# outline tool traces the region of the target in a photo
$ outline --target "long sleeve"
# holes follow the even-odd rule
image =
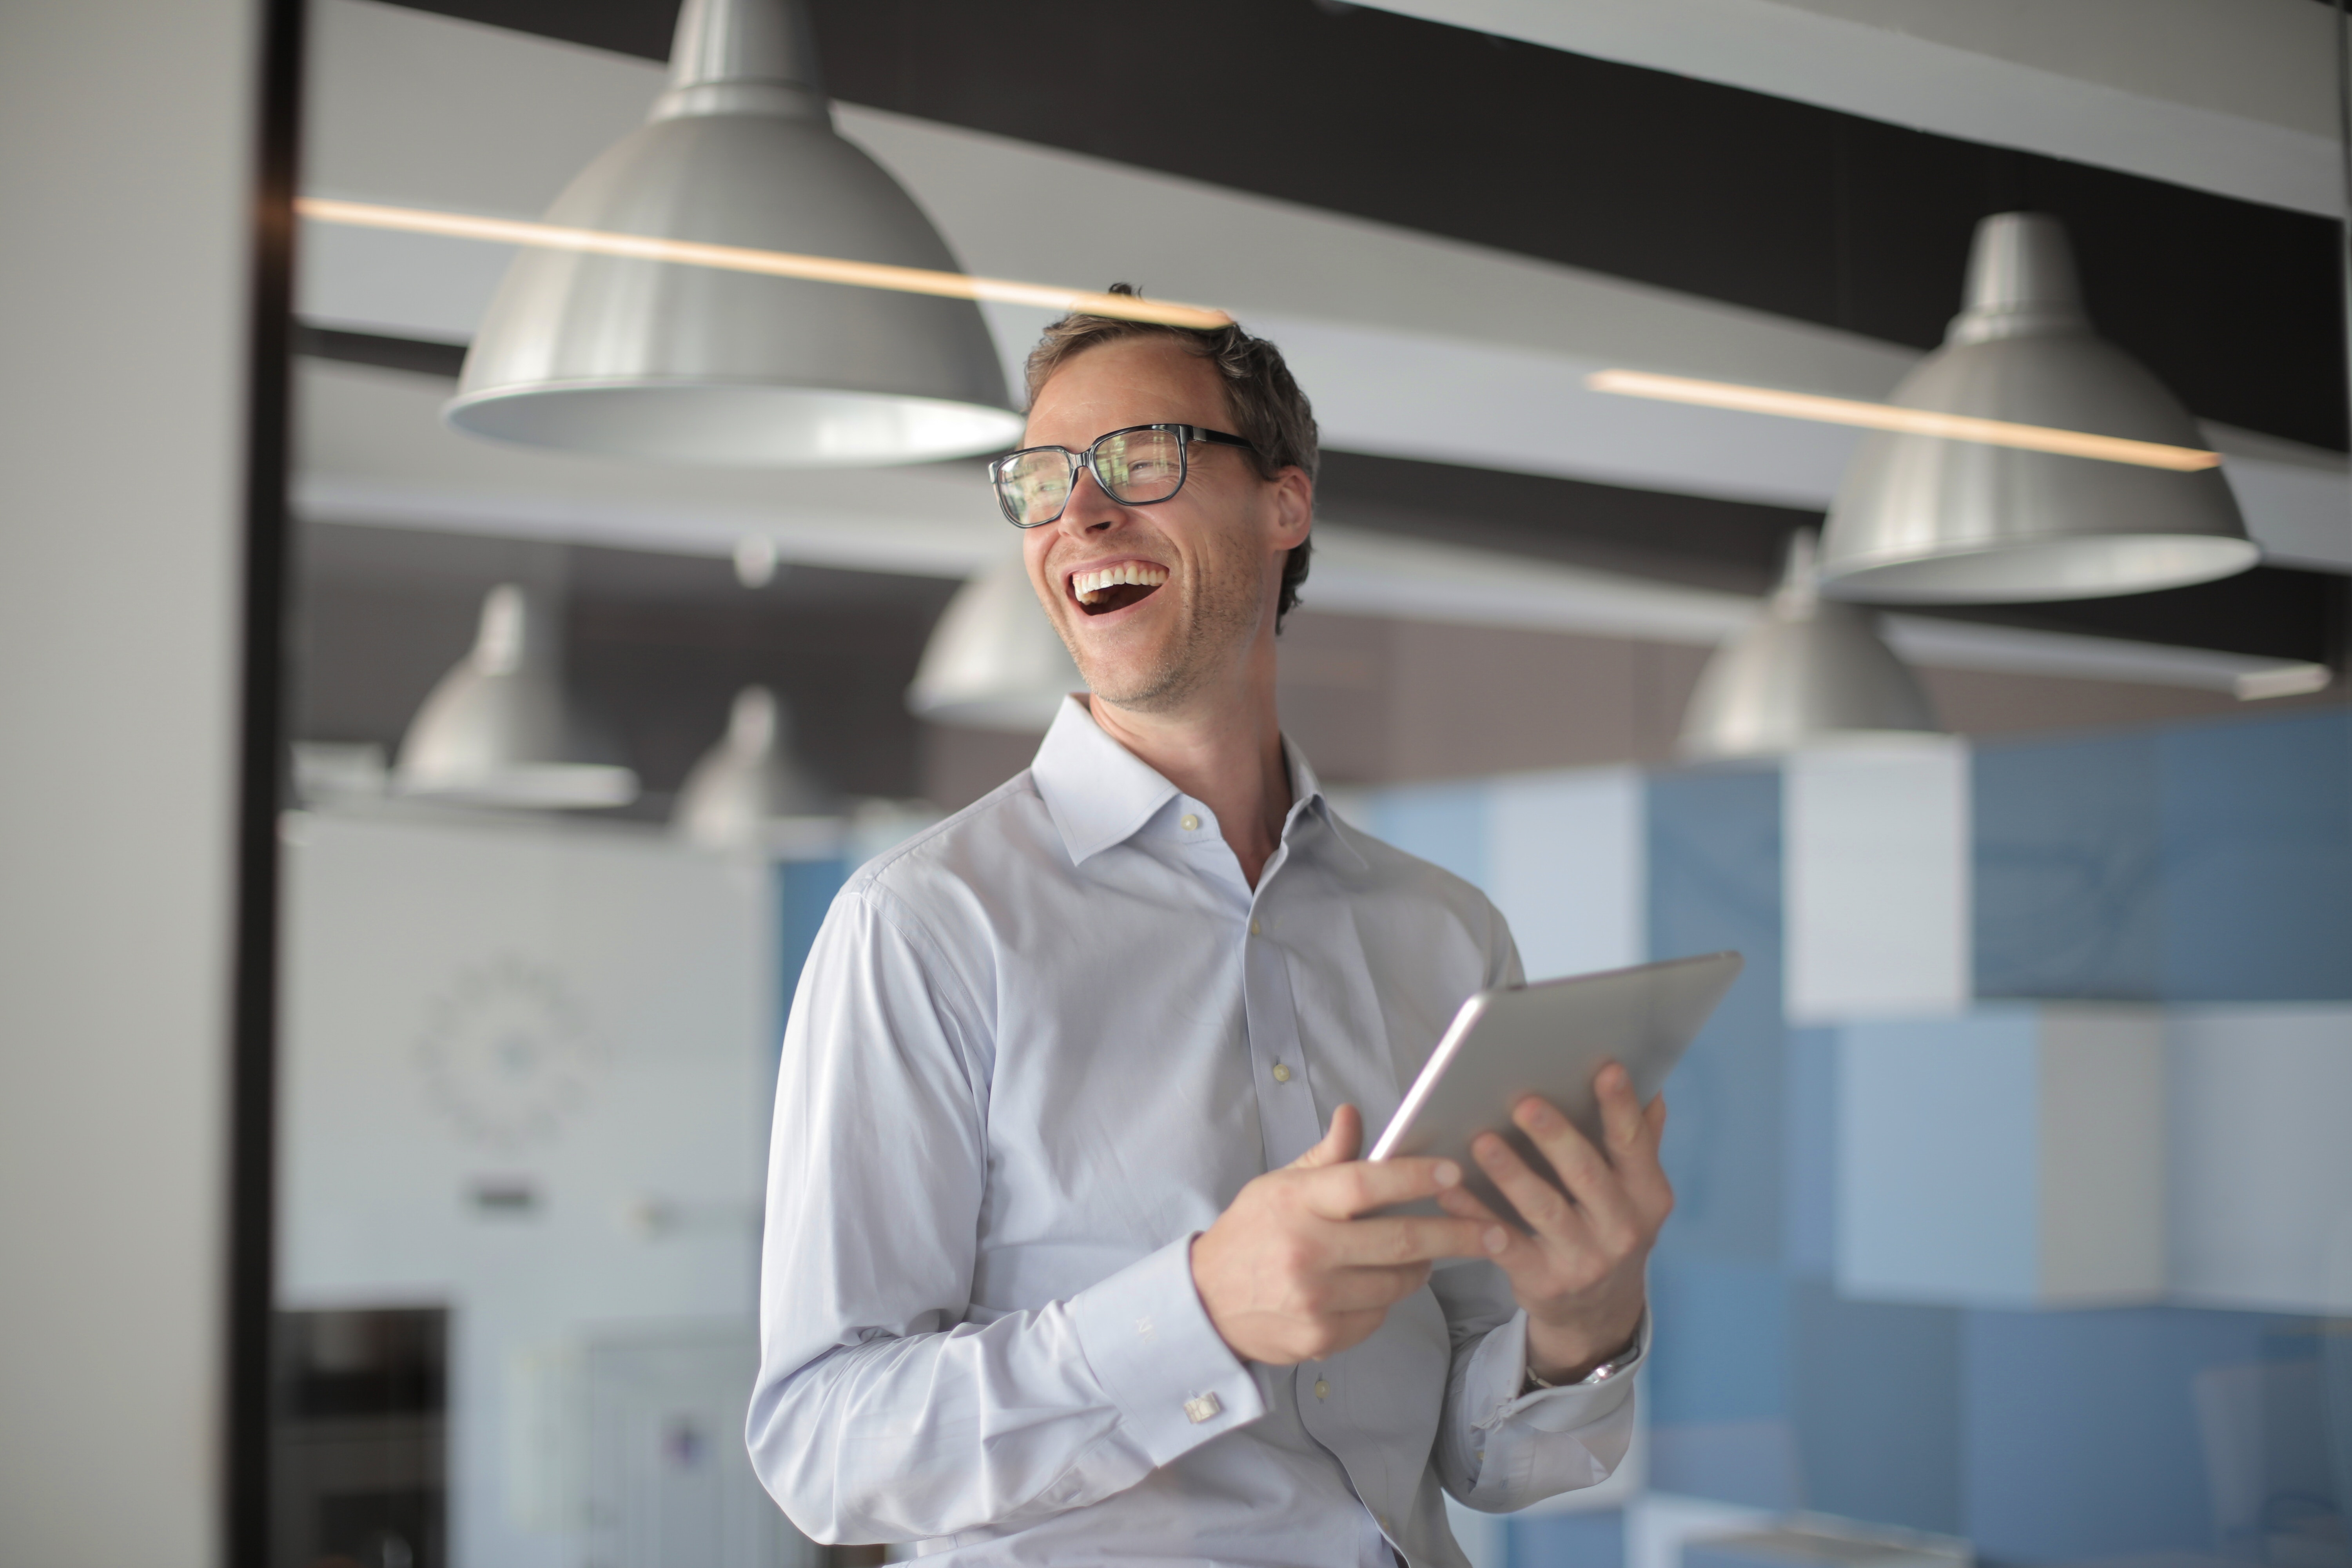
[[[1597,1485],[1612,1474],[1631,1446],[1635,1426],[1634,1380],[1630,1374],[1596,1386],[1576,1386],[1522,1394],[1526,1367],[1526,1316],[1515,1309],[1504,1321],[1456,1346],[1438,1444],[1439,1476],[1446,1489],[1469,1507],[1488,1512],[1510,1512],[1558,1493]],[[1439,1294],[1453,1315],[1448,1289],[1442,1284]],[[1647,1354],[1648,1323],[1644,1319],[1642,1349]],[[1500,1276],[1483,1264],[1474,1268]],[[1468,1275],[1471,1268],[1447,1272]]]
[[[1160,1466],[1264,1413],[1257,1384],[1215,1334],[1191,1283],[1188,1237],[1172,1241],[1064,1300],[979,1322],[971,1310],[981,1198],[990,1176],[985,1126],[993,1049],[983,1014],[943,952],[880,889],[854,882],[836,901],[814,948],[783,1039],[771,1161],[761,1304],[761,1366],[746,1427],[754,1467],[802,1531],[820,1542],[904,1541],[1035,1521],[1122,1492]]]

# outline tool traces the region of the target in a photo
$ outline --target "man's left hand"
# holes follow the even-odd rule
[[[1471,1151],[1486,1175],[1534,1228],[1532,1236],[1498,1219],[1463,1186],[1445,1189],[1438,1200],[1451,1215],[1488,1220],[1484,1244],[1510,1280],[1516,1300],[1528,1313],[1528,1365],[1549,1383],[1573,1383],[1631,1345],[1645,1306],[1645,1260],[1675,1201],[1658,1153],[1666,1111],[1662,1095],[1643,1110],[1622,1067],[1612,1062],[1594,1080],[1603,1127],[1602,1149],[1596,1146],[1551,1104],[1532,1095],[1514,1108],[1513,1120],[1559,1174],[1568,1194],[1528,1167],[1504,1139],[1482,1132]]]

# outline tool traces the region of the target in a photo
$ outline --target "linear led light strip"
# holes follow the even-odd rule
[[[700,266],[721,269],[975,300],[986,300],[1198,329],[1216,329],[1231,324],[1232,318],[1219,310],[1184,304],[934,270],[423,209],[399,207],[315,197],[298,197],[294,204],[298,215],[316,221]]]
[[[1610,368],[1587,376],[1587,387],[1601,392],[1912,434],[1931,436],[2182,471],[2216,468],[2222,460],[2218,452],[2057,428],[1773,389]]]

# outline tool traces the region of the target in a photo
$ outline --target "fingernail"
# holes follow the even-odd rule
[[[1517,1118],[1522,1125],[1532,1131],[1547,1127],[1552,1119],[1549,1108],[1540,1101],[1530,1100],[1522,1103],[1518,1110]]]
[[[1504,1153],[1504,1146],[1499,1139],[1482,1137],[1474,1146],[1474,1152],[1483,1163],[1492,1166],[1501,1164]]]
[[[1433,1173],[1435,1183],[1441,1188],[1454,1187],[1461,1182],[1461,1172],[1459,1166],[1450,1160],[1440,1160],[1434,1166]]]
[[[1508,1244],[1508,1237],[1501,1227],[1494,1226],[1486,1229],[1482,1237],[1483,1244],[1489,1253],[1498,1254],[1505,1250]]]

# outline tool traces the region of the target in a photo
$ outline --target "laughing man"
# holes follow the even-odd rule
[[[757,1469],[798,1527],[819,1542],[913,1542],[951,1564],[1192,1563],[1389,1568],[1461,1564],[1443,1497],[1496,1512],[1605,1479],[1633,1430],[1631,1370],[1645,1348],[1644,1260],[1673,1199],[1657,1158],[1664,1102],[1642,1108],[1620,1068],[1601,1073],[1602,1147],[1534,1099],[1514,1111],[1568,1196],[1487,1134],[1473,1152],[1534,1230],[1498,1224],[1444,1159],[1359,1160],[1365,1125],[1382,1126],[1465,997],[1522,978],[1505,921],[1476,889],[1340,822],[1276,718],[1276,631],[1306,573],[1318,453],[1314,417],[1274,346],[1234,327],[1206,332],[1078,314],[1053,325],[1029,361],[1028,447],[991,466],[1000,508],[1024,535],[1030,580],[1092,692],[1066,701],[1028,772],[857,873],[836,899],[807,963],[783,1042],[765,1231],[761,1371],[748,1428]],[[1385,1205],[1433,1196],[1443,1216],[1361,1217]]]

